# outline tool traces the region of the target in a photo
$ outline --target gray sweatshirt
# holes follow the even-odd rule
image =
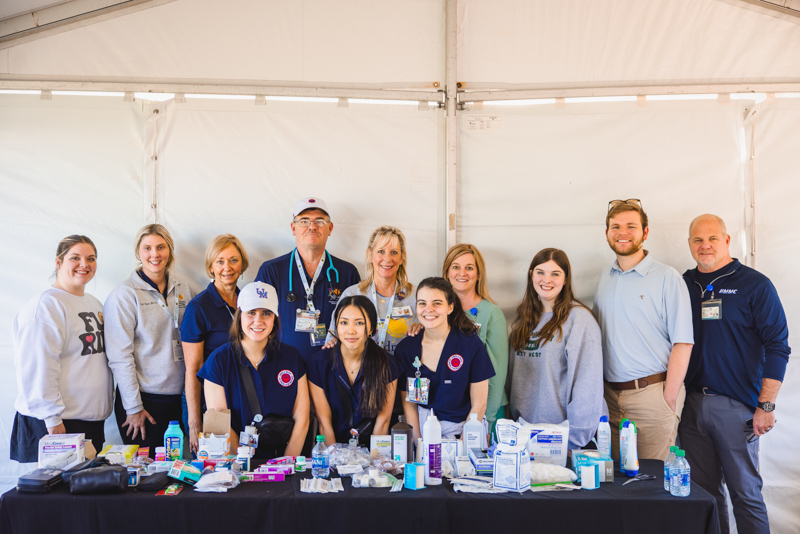
[[[107,298],[103,308],[106,350],[109,364],[120,391],[123,405],[128,415],[138,413],[143,409],[140,391],[153,394],[179,394],[184,390],[185,368],[178,328],[183,317],[186,306],[193,296],[188,284],[182,284],[170,276],[167,300],[134,271],[130,278],[115,288]]]
[[[515,352],[512,347],[509,360],[511,379],[510,409],[514,421],[520,417],[531,423],[551,423],[556,424],[568,419],[570,426],[569,449],[584,447],[595,434],[600,416],[607,411],[603,397],[603,366],[601,336],[599,326],[589,310],[578,306],[572,309],[562,328],[563,334],[560,340],[554,339],[543,345],[532,335],[523,351]],[[552,312],[543,315],[533,334],[537,334],[552,317]]]

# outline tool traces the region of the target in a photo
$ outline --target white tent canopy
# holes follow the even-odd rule
[[[368,234],[381,223],[398,226],[406,233],[411,281],[439,273],[448,242],[472,242],[487,256],[489,289],[511,320],[523,292],[528,263],[538,249],[556,245],[570,255],[579,297],[590,303],[599,271],[614,257],[602,237],[607,201],[616,198],[641,198],[651,220],[648,247],[656,259],[682,271],[693,266],[686,242],[689,221],[700,213],[715,212],[727,221],[733,255],[769,276],[780,294],[790,322],[790,345],[799,346],[794,327],[800,317],[799,293],[789,270],[800,258],[800,230],[793,215],[800,151],[800,31],[800,11],[754,0],[274,0],[156,0],[14,38],[3,37],[3,19],[53,2],[9,2],[0,9],[0,91],[32,94],[0,94],[0,172],[2,243],[13,259],[0,266],[0,364],[9,369],[0,380],[0,458],[6,458],[16,395],[10,329],[14,315],[30,297],[50,283],[56,242],[70,233],[88,234],[99,247],[99,270],[88,291],[102,300],[135,266],[131,241],[138,227],[153,220],[166,224],[175,237],[178,274],[200,288],[207,284],[201,264],[207,244],[219,232],[239,235],[250,253],[252,266],[242,281],[252,281],[258,264],[292,249],[293,241],[288,226],[294,201],[309,193],[325,198],[336,226],[328,245],[332,253],[362,267]],[[778,402],[780,424],[761,444],[765,493],[774,532],[798,532],[800,519],[794,505],[800,492],[800,466],[788,461],[797,438],[800,375],[790,364]],[[7,488],[26,467],[0,459],[0,480]],[[60,95],[59,91],[118,91],[117,96]],[[132,93],[174,93],[161,103]],[[509,107],[491,101],[547,98]],[[271,97],[324,97],[329,100],[281,101]],[[659,102],[657,95],[708,95]],[[207,95],[240,95],[246,99],[216,99]],[[617,101],[574,97],[625,96]],[[380,98],[407,102],[370,104]],[[107,437],[119,439],[109,421]]]

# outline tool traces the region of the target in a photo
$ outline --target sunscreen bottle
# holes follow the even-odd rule
[[[484,428],[482,422],[478,421],[476,413],[470,413],[469,418],[463,427],[462,436],[464,443],[464,450],[468,451],[474,448],[484,449],[482,436]]]
[[[441,426],[432,409],[423,427],[423,435],[425,466],[425,485],[442,485],[441,452]]]
[[[601,416],[597,431],[597,447],[599,452],[604,456],[611,458],[611,434],[610,425],[608,421],[608,416]]]
[[[170,421],[168,428],[164,435],[164,444],[166,456],[166,460],[171,461],[176,460],[180,460],[182,456],[184,436],[178,421]]]
[[[632,477],[638,475],[639,467],[637,445],[637,432],[635,422],[630,420],[625,419],[622,423],[623,427],[620,432],[620,469],[623,474]]]

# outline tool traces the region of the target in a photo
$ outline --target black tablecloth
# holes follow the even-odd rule
[[[300,492],[300,479],[311,475],[293,475],[288,481],[273,483],[245,483],[225,494],[194,492],[189,486],[176,496],[157,496],[152,492],[129,492],[117,495],[72,496],[63,485],[46,495],[19,494],[15,488],[0,497],[0,529],[5,533],[48,533],[67,532],[79,534],[168,532],[172,534],[209,532],[254,534],[259,532],[318,534],[369,532],[375,534],[387,532],[476,533],[544,532],[558,534],[573,532],[608,533],[719,534],[715,500],[693,483],[690,497],[673,497],[663,489],[663,462],[643,460],[640,472],[657,475],[656,480],[635,482],[622,486],[628,478],[617,474],[614,483],[603,484],[596,490],[489,495],[456,493],[448,483],[415,491],[404,489],[399,493],[390,493],[388,488],[351,488],[348,478],[343,478],[345,491],[334,494],[306,494]]]

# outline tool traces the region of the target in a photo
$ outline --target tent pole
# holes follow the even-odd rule
[[[457,148],[458,144],[456,111],[458,103],[457,98],[457,0],[447,0],[446,7],[446,78],[445,83],[446,105],[446,203],[447,222],[446,244],[448,249],[457,243],[456,219],[457,220],[456,206],[458,167],[457,162]]]

